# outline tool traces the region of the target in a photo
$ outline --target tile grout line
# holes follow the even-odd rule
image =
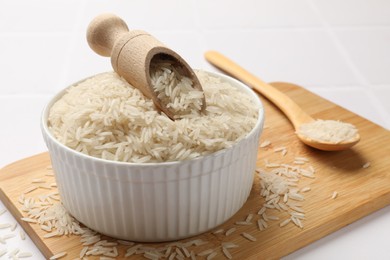
[[[331,28],[329,24],[322,15],[318,8],[317,7],[313,2],[312,0],[306,0],[306,1],[310,7],[316,14],[318,18],[322,24],[324,29],[328,34],[330,37],[336,48],[344,59],[348,66],[352,71],[358,80],[360,84],[369,85],[369,84],[368,80],[364,77],[360,71],[355,65],[348,54],[345,50],[344,46],[341,44],[337,36]]]
[[[312,0],[306,0],[311,9],[315,12],[318,18],[322,24],[324,29],[330,37],[336,48],[344,59],[348,66],[356,77],[360,84],[370,87],[371,85],[369,81],[363,75],[352,60],[341,43],[329,24],[322,15],[317,7]],[[381,118],[386,124],[389,128],[390,123],[389,121],[390,115],[386,111],[382,105],[382,103],[375,95],[371,88],[368,89],[364,88],[364,90],[367,94],[370,104],[376,109],[379,114]]]
[[[82,20],[82,16],[85,10],[87,5],[87,1],[84,0],[80,2],[82,3],[80,6],[77,14],[77,18],[73,26],[72,33],[73,37],[71,37],[65,57],[61,75],[59,78],[58,83],[60,86],[67,82],[67,79],[69,75],[69,68],[71,65],[71,53],[74,51],[77,40],[79,29],[78,29],[80,25]]]

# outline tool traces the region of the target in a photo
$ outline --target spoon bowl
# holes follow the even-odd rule
[[[353,139],[349,139],[345,141],[337,143],[335,143],[323,141],[314,140],[304,135],[297,133],[298,138],[304,143],[309,146],[320,150],[327,151],[339,151],[346,150],[350,148],[360,141],[360,134],[355,135]]]
[[[299,132],[300,127],[304,124],[310,123],[316,120],[303,110],[289,97],[272,86],[253,75],[237,64],[220,53],[213,51],[207,51],[205,55],[206,60],[218,68],[245,83],[264,96],[276,105],[287,117],[293,125],[296,131],[297,136],[304,144],[317,149],[325,151],[339,151],[349,149],[360,141],[360,136],[357,132],[352,138],[338,142],[333,142],[314,139]]]

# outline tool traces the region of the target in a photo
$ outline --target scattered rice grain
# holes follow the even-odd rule
[[[306,157],[295,157],[294,160],[296,161],[300,161],[309,162],[309,159]]]
[[[291,218],[289,218],[281,222],[279,226],[282,227],[286,226],[287,224],[291,222]]]
[[[262,223],[261,219],[258,219],[257,221],[257,225],[259,230],[262,231],[265,229]]]
[[[268,140],[266,140],[259,145],[261,146],[259,147],[264,148],[270,145],[272,143]]]
[[[24,232],[25,231],[20,230],[19,233],[19,237],[20,235],[21,240],[25,240],[26,236]]]
[[[3,235],[2,239],[3,238],[5,240],[15,237],[16,235],[12,233],[8,233],[10,234]]]
[[[371,166],[371,163],[369,162],[367,162],[361,167],[365,169]]]
[[[214,258],[216,255],[217,257],[217,252],[212,252],[214,253],[209,254],[206,259],[206,260],[210,260]]]
[[[22,193],[27,194],[37,189],[39,187],[33,186],[32,185],[31,187],[27,189]]]
[[[258,212],[258,213],[256,214],[261,215],[265,212],[267,208],[263,206]]]
[[[204,256],[212,254],[214,251],[213,249],[206,249],[208,250],[201,251],[201,252],[196,255],[198,256]]]
[[[8,223],[2,223],[4,224],[0,224],[0,229],[3,229],[8,228],[12,226],[12,224]]]
[[[34,255],[32,253],[28,252],[22,252],[18,254],[17,257],[20,258],[26,258],[31,257]]]
[[[253,223],[250,222],[242,221],[238,221],[234,223],[237,225],[247,225],[245,226],[250,225]]]
[[[253,214],[249,214],[245,220],[245,222],[250,222],[253,218]]]
[[[251,235],[245,232],[241,233],[241,235],[245,238],[250,241],[255,242],[257,239]]]
[[[67,256],[67,252],[60,252],[62,253],[58,253],[56,254],[51,257],[50,256],[50,260],[54,260],[59,259],[65,256],[66,254]]]
[[[7,209],[3,208],[5,209],[0,210],[0,216],[4,214],[6,211],[7,213]]]
[[[295,225],[302,229],[303,227],[303,226],[300,220],[297,218],[293,216],[290,218]]]
[[[224,232],[224,229],[219,229],[215,231],[211,234],[219,234]]]
[[[274,221],[279,220],[279,217],[274,215],[267,215],[268,220],[273,220]]]
[[[190,259],[192,260],[196,260],[196,256],[193,250],[192,252],[191,250],[190,255]]]
[[[231,228],[227,230],[225,234],[225,236],[228,236],[232,234],[236,231],[236,228]]]
[[[238,245],[231,242],[223,242],[222,241],[221,246],[226,248],[228,249],[232,248],[236,248],[240,247]]]
[[[15,231],[15,230],[17,227],[17,222],[16,222],[13,224],[12,225],[10,229],[11,231]]]
[[[181,248],[186,258],[189,258],[190,257],[190,253],[187,248],[183,247]]]
[[[122,240],[117,240],[118,243],[122,245],[131,246],[132,246],[136,243],[130,241]]]
[[[280,152],[287,149],[286,148],[286,147],[278,147],[274,149],[274,152]]]
[[[226,247],[222,247],[222,251],[226,258],[231,259],[232,259],[232,256]]]
[[[88,246],[84,246],[82,250],[81,249],[79,256],[81,260],[85,255],[88,250]]]
[[[19,254],[20,249],[18,248],[16,248],[13,250],[8,254],[9,258],[12,258],[17,255],[18,252]]]

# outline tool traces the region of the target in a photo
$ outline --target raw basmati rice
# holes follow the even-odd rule
[[[214,251],[213,249],[209,249],[205,250],[197,254],[199,256],[204,256],[212,254]]]
[[[17,255],[17,252],[18,254],[20,250],[21,249],[17,248],[15,249],[8,254],[9,258],[12,258]]]
[[[240,247],[238,245],[231,242],[223,242],[222,241],[221,246],[228,249],[232,248],[236,248]]]
[[[371,164],[372,163],[368,162],[366,163],[361,167],[365,169],[371,166]]]
[[[210,260],[213,259],[216,255],[217,257],[217,252],[215,252],[211,253],[211,254],[207,256],[206,260]]]
[[[19,231],[19,235],[21,239],[21,240],[25,240],[26,236],[24,232],[21,230]]]
[[[226,247],[222,247],[222,251],[226,258],[231,259],[232,259],[232,256]]]
[[[353,139],[358,133],[358,131],[354,125],[347,123],[339,121],[331,120],[325,120],[317,119],[315,121],[301,125],[298,130],[297,133],[301,135],[305,136],[313,140],[323,141],[336,144]]]
[[[228,236],[232,234],[236,231],[236,228],[231,228],[227,230],[225,234],[225,236]]]
[[[293,216],[291,216],[291,219],[294,224],[302,229],[303,227],[303,226],[300,220],[297,218]]]
[[[8,223],[2,223],[4,224],[0,224],[0,229],[4,229],[7,228],[12,227],[12,224]]]
[[[253,223],[250,222],[242,221],[238,221],[234,223],[237,225],[250,225]]]
[[[219,229],[215,231],[211,234],[219,234],[224,232],[224,229]]]
[[[4,214],[6,211],[7,213],[7,209],[2,209],[0,212],[0,216]]]
[[[192,80],[187,77],[182,75],[178,70],[178,68],[171,63],[166,61],[162,61],[154,60],[150,68],[150,76],[153,89],[156,93],[158,98],[166,108],[174,114],[176,119],[184,115],[193,114],[198,115],[202,107],[204,95],[202,91],[194,88]]]
[[[242,236],[248,240],[253,242],[257,241],[257,239],[251,235],[245,232],[244,232],[240,234],[242,235]]]
[[[285,220],[280,223],[279,226],[282,227],[286,226],[287,224],[291,222],[291,218],[289,218]]]
[[[17,253],[17,258],[26,258],[34,256],[31,254],[33,253],[28,252],[22,252],[18,254]]]
[[[266,140],[260,144],[260,148],[264,148],[270,145],[272,143],[268,140]]]
[[[245,222],[251,222],[251,221],[253,218],[253,214],[249,214],[245,220]]]
[[[258,108],[250,96],[218,78],[212,76],[200,70],[197,74],[202,84],[207,104],[206,110],[203,115],[193,114],[185,115],[180,119],[172,121],[163,113],[159,113],[151,100],[145,98],[139,90],[134,88],[115,73],[102,73],[69,88],[66,93],[51,107],[48,120],[48,124],[51,132],[60,142],[77,151],[96,157],[110,160],[141,163],[185,160],[208,154],[230,147],[253,129],[258,117]]]
[[[56,254],[51,257],[50,256],[50,260],[52,260],[59,259],[63,257],[68,253],[66,252],[63,252]]]
[[[16,222],[13,224],[12,225],[10,229],[11,231],[15,231],[15,230],[17,227],[17,222]]]

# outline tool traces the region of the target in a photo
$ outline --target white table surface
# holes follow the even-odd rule
[[[78,0],[57,1],[53,0],[0,0],[0,122],[0,167],[46,150],[39,128],[39,119],[42,108],[52,95],[73,82],[96,73],[111,70],[109,59],[98,56],[89,49],[85,39],[85,30],[91,18],[103,12],[113,12],[124,18],[130,27],[148,31],[182,55],[192,67],[214,70],[203,58],[203,52],[212,49],[219,50],[266,81],[284,81],[296,83],[390,130],[390,1],[384,0],[240,0],[181,0],[82,1]],[[390,207],[386,207],[284,258],[289,259],[390,259]],[[15,248],[34,253],[33,259],[45,259],[30,239],[23,241],[16,237],[8,240],[6,245],[0,244],[0,250],[7,247],[9,251]],[[16,221],[8,212],[0,216],[0,223]],[[0,235],[6,234],[10,230],[0,230]],[[0,202],[0,209],[5,207]]]

